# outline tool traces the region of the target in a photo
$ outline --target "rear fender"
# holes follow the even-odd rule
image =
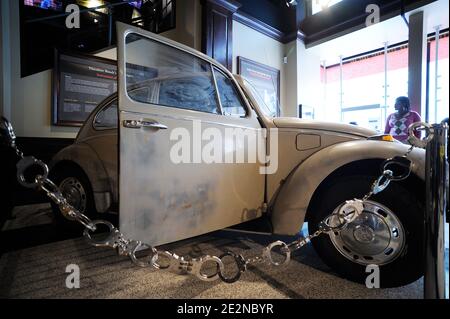
[[[50,164],[50,168],[55,168],[64,162],[69,162],[75,164],[81,168],[88,178],[92,188],[96,208],[98,212],[105,212],[111,205],[112,188],[110,179],[101,161],[93,149],[84,143],[76,143],[65,148],[55,155]]]

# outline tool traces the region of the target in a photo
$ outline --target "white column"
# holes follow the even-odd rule
[[[439,61],[439,43],[440,25],[439,25],[435,27],[436,36],[435,34],[435,79],[434,106],[434,122],[437,123],[441,121],[443,119],[438,119],[437,115],[438,111],[438,104],[439,100],[438,97],[439,83],[439,71],[438,67]]]
[[[285,63],[283,67],[284,69],[284,84],[285,99],[284,105],[281,105],[281,116],[294,117],[298,117],[298,66],[297,62],[298,57],[297,46],[297,40],[295,40],[285,45]]]
[[[412,110],[422,114],[425,106],[426,91],[426,54],[427,36],[425,28],[426,24],[423,10],[409,16],[409,28],[408,73],[408,94],[411,104]]]
[[[381,110],[381,123],[380,121],[381,126],[385,124],[386,122],[387,115],[388,97],[388,86],[389,88],[388,81],[388,74],[387,76],[388,70],[388,42],[384,42],[384,101],[383,106]]]
[[[297,96],[298,104],[301,104],[307,108],[313,109],[315,119],[322,119],[325,114],[322,107],[323,103],[322,101],[323,97],[321,78],[321,61],[320,56],[313,51],[306,48],[302,40],[297,40],[297,61],[298,83]]]

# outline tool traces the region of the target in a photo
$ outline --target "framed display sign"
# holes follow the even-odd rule
[[[117,91],[117,68],[116,61],[88,55],[75,54],[62,52],[57,51],[55,55],[55,64],[53,77],[52,112],[52,121],[53,125],[64,126],[81,126],[98,104]],[[139,82],[153,78],[157,76],[157,70],[135,65],[129,65],[127,69],[127,85],[132,85]]]
[[[259,96],[265,103],[269,110],[267,115],[274,116],[280,116],[280,107],[279,103],[280,99],[280,70],[274,68],[239,56],[238,59],[238,74],[250,82],[259,95]]]

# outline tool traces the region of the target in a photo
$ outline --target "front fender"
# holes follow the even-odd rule
[[[357,140],[333,145],[316,152],[299,165],[295,169],[284,182],[272,206],[271,217],[274,233],[279,234],[294,235],[298,233],[301,228],[304,221],[307,210],[314,192],[325,179],[336,170],[345,165],[359,160],[378,159],[386,159],[395,156],[404,155],[410,146],[404,144],[398,143],[379,141]],[[407,156],[412,162],[412,172],[421,179],[425,180],[425,150],[416,148]]]

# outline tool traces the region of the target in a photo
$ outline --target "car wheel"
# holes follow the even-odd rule
[[[51,179],[57,185],[68,202],[71,205],[83,214],[93,219],[97,214],[91,186],[89,181],[85,174],[80,170],[71,168],[72,169],[62,169],[51,175]],[[52,203],[52,206],[56,223],[65,230],[72,231],[81,231],[83,227],[78,222],[69,220],[64,217],[60,211],[58,205]]]
[[[423,275],[423,206],[412,192],[399,183],[392,182],[386,190],[372,197],[365,203],[363,212],[356,220],[341,231],[320,236],[312,240],[313,247],[324,262],[343,277],[364,284],[372,270],[366,266],[373,265],[379,265],[380,287],[396,287],[405,285],[415,281]],[[369,190],[374,178],[370,176],[340,177],[333,182],[321,193],[320,200],[313,206],[309,216],[308,224],[309,232],[313,234],[318,228],[319,222],[337,210],[346,200],[363,197]]]

